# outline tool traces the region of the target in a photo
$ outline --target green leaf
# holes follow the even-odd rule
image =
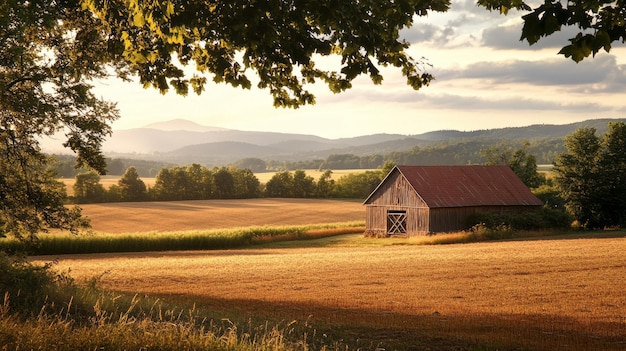
[[[558,52],[568,58],[570,58],[578,63],[591,54],[591,50],[585,45],[580,45],[572,44],[564,47]]]
[[[596,44],[598,48],[599,49],[594,52],[594,54],[601,48],[602,48],[607,52],[609,52],[611,48],[611,39],[609,35],[606,31],[602,30],[597,32],[595,36],[596,40]]]

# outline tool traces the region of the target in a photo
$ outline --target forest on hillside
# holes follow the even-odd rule
[[[232,164],[224,165],[201,164],[207,167],[233,166],[242,169],[249,169],[254,172],[277,171],[290,171],[304,169],[334,170],[353,169],[379,169],[387,162],[405,165],[449,165],[482,164],[486,161],[483,151],[495,147],[525,148],[526,152],[535,156],[537,164],[552,164],[558,154],[565,151],[563,139],[544,139],[532,141],[524,141],[508,142],[501,140],[485,139],[456,142],[455,141],[441,142],[436,145],[425,147],[416,146],[408,150],[366,155],[360,155],[345,153],[332,154],[326,157],[307,160],[290,161],[265,160],[258,158],[244,158]],[[107,175],[122,175],[129,166],[134,166],[141,177],[155,177],[161,169],[177,165],[168,162],[123,158],[107,158]],[[72,178],[86,170],[74,169],[75,157],[68,155],[53,155],[56,160],[53,169],[61,178]]]

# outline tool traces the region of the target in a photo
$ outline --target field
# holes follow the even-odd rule
[[[176,201],[166,202],[137,202],[90,204],[81,205],[84,215],[90,219],[94,231],[112,233],[163,231],[178,231],[255,226],[294,225],[317,224],[356,221],[364,221],[365,209],[360,201],[305,199],[269,199]]]
[[[366,239],[359,235],[332,237],[303,243],[230,250],[59,256],[56,268],[83,282],[98,276],[100,287],[124,293],[147,295],[208,309],[225,317],[240,320],[293,321],[312,329],[308,333],[333,343],[342,343],[361,348],[454,350],[477,349],[524,350],[624,350],[626,345],[626,256],[626,238],[619,232],[606,237],[542,239],[518,241],[444,245],[414,245],[416,241],[401,239],[390,240]],[[138,229],[146,223],[155,228],[177,227],[214,217],[223,218],[210,225],[229,225],[232,218],[238,223],[260,219],[292,222],[297,220],[312,222],[321,221],[349,208],[357,218],[363,211],[361,203],[309,200],[262,200],[255,201],[162,203],[157,210],[151,204],[96,205],[84,209],[94,217],[97,230],[124,230]],[[38,257],[35,261],[48,262],[52,257]],[[343,215],[341,221],[354,220]],[[492,345],[486,349],[475,345]]]
[[[626,258],[623,254],[626,243],[624,238],[545,240],[429,246],[396,245],[365,247],[327,242],[328,246],[313,248],[260,249],[79,256],[61,256],[57,267],[62,270],[71,269],[71,275],[80,280],[103,275],[99,283],[105,288],[121,292],[145,294],[189,301],[223,311],[236,310],[249,315],[274,320],[300,320],[334,329],[356,327],[362,334],[358,338],[374,344],[414,346],[433,337],[448,338],[461,345],[478,341],[504,344],[513,340],[525,349],[623,349],[626,341],[626,300],[623,294],[626,289]],[[378,331],[374,336],[363,332],[369,329]]]

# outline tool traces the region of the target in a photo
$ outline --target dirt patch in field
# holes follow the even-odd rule
[[[305,199],[241,199],[236,200],[208,200],[186,201],[118,203],[92,204],[81,205],[84,215],[91,220],[94,231],[112,233],[159,231],[177,231],[255,226],[300,225],[360,221],[365,220],[365,209],[360,201]]]

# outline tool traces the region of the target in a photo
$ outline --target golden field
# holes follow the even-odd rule
[[[365,209],[360,201],[312,199],[294,199],[262,198],[261,199],[207,200],[156,202],[132,202],[89,204],[80,205],[85,216],[89,219],[95,232],[118,233],[162,231],[179,231],[256,226],[302,225],[357,221],[364,221]]]
[[[519,349],[562,350],[623,349],[626,345],[626,241],[625,237],[522,241],[443,245],[410,245],[410,241],[395,240],[385,243],[373,238],[371,245],[353,245],[364,240],[357,235],[358,239],[347,237],[325,240],[321,247],[297,248],[266,248],[220,251],[164,252],[155,253],[73,256],[59,256],[57,268],[68,271],[79,281],[102,275],[100,282],[102,287],[121,292],[145,294],[191,302],[217,310],[239,312],[265,318],[307,321],[336,328],[360,327],[359,332],[374,330],[357,337],[378,344],[414,345],[430,338],[448,338],[461,345],[478,341],[496,344],[513,340],[522,344]],[[38,258],[43,262],[51,258]]]
[[[225,318],[235,315],[241,320],[297,321],[302,324],[314,326],[317,337],[329,336],[373,351],[377,347],[400,350],[625,350],[626,344],[626,237],[622,231],[600,234],[527,240],[441,245],[421,245],[427,241],[441,236],[429,236],[424,239],[370,239],[358,234],[332,237],[304,242],[255,246],[245,249],[228,250],[46,256],[31,258],[36,262],[59,261],[54,267],[83,283],[97,277],[102,288],[123,293],[146,295],[212,311]],[[312,224],[364,220],[364,209],[360,201],[285,199],[254,199],[101,204],[83,206],[96,231],[114,233],[222,228],[261,225]],[[488,344],[493,348],[472,348]]]

